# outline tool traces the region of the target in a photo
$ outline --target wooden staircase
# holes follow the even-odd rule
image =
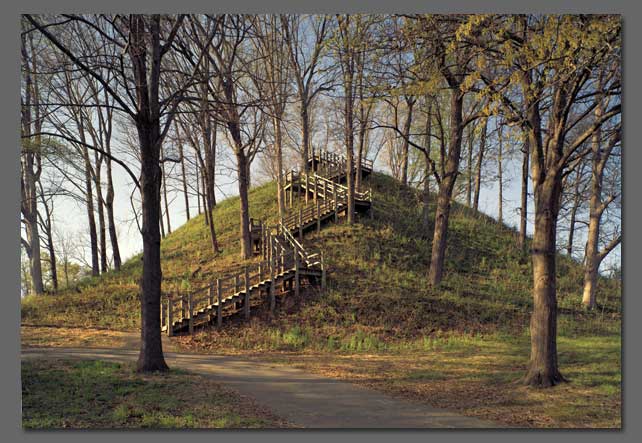
[[[322,224],[331,220],[337,221],[339,216],[347,210],[347,187],[340,182],[345,179],[345,158],[325,152],[317,154],[308,161],[313,171],[308,173],[292,171],[288,173],[284,187],[285,195],[289,197],[289,207],[293,206],[294,192],[306,202],[296,210],[292,210],[274,226],[268,226],[261,221],[251,220],[250,225],[254,253],[261,256],[261,262],[244,267],[240,272],[218,278],[209,285],[184,293],[166,294],[161,301],[161,330],[169,335],[186,332],[193,333],[196,326],[216,323],[220,328],[224,317],[241,314],[249,320],[251,308],[268,302],[272,312],[275,308],[277,288],[281,287],[285,290],[293,290],[298,297],[302,277],[325,290],[326,272],[322,252],[311,252],[302,245],[303,233],[313,229],[320,230]],[[371,212],[373,194],[369,191],[355,193],[355,210]],[[362,173],[372,173],[372,163],[365,160],[362,164]]]

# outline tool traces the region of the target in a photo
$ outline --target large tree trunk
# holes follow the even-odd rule
[[[130,21],[131,29],[129,50],[135,75],[136,89],[140,110],[135,118],[140,147],[141,175],[140,179],[142,208],[143,265],[141,281],[141,346],[137,366],[138,371],[145,372],[168,370],[163,354],[161,336],[160,318],[161,284],[162,279],[159,222],[161,215],[161,169],[159,164],[162,141],[160,127],[160,107],[159,98],[161,53],[160,48],[160,16],[156,15],[150,19],[149,42],[146,36],[144,17],[136,14]],[[151,46],[151,56],[148,64],[146,57],[147,46]]]
[[[533,292],[534,302],[530,325],[531,345],[531,355],[528,373],[524,380],[525,384],[541,387],[548,387],[556,385],[564,380],[558,369],[556,338],[556,316],[557,312],[556,291],[556,224],[559,207],[559,198],[561,191],[561,176],[550,177],[535,187],[535,230],[533,240],[532,256],[533,272]]]
[[[443,176],[439,188],[436,213],[429,274],[429,285],[434,286],[439,285],[442,279],[447,241],[448,225],[452,195],[458,171],[460,158],[463,127],[462,119],[463,107],[463,96],[459,89],[451,89],[450,121],[451,125],[450,134],[450,146]]]
[[[481,186],[482,168],[483,160],[483,156],[485,152],[485,147],[487,136],[487,124],[488,118],[484,118],[483,121],[482,131],[480,139],[479,150],[477,160],[475,176],[475,185],[473,203],[473,209],[478,212],[479,206],[479,202]]]
[[[529,155],[530,155],[528,137],[524,143],[522,165],[521,190],[520,221],[520,225],[518,241],[518,245],[520,249],[524,250],[526,242],[527,216],[528,208],[527,210],[528,201]]]
[[[141,150],[141,172],[142,218],[143,256],[143,268],[141,282],[141,347],[137,365],[138,370],[146,372],[168,369],[163,354],[161,337],[160,310],[161,287],[162,275],[161,266],[159,221],[161,217],[161,198],[160,194],[161,180],[161,169],[159,165],[160,147],[160,138],[158,122],[146,125],[139,124],[138,131]]]

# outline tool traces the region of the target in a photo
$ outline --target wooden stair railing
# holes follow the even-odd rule
[[[315,224],[318,232],[322,220],[332,217],[337,220],[338,215],[347,205],[347,187],[338,182],[345,170],[346,158],[327,152],[321,152],[314,157],[319,163],[323,163],[325,174],[299,172],[291,171],[286,177],[285,187],[289,187],[290,203],[292,207],[294,185],[298,186],[300,192],[304,188],[306,205],[283,218],[274,226],[266,226],[262,221],[250,219],[250,230],[254,253],[263,259],[257,263],[245,266],[241,272],[220,277],[206,286],[193,290],[163,295],[161,302],[161,330],[170,335],[186,330],[193,334],[195,325],[215,322],[220,328],[223,318],[242,311],[247,320],[250,315],[251,306],[262,303],[262,293],[268,294],[271,312],[275,307],[275,288],[279,284],[294,286],[295,294],[299,295],[301,275],[320,279],[322,291],[326,286],[326,271],[322,252],[309,252],[303,245],[303,231]],[[371,190],[355,193],[355,199],[371,207],[372,201]],[[372,171],[372,161],[364,160],[361,167]],[[310,193],[315,203],[308,204]]]
[[[222,318],[243,311],[245,318],[249,319],[251,306],[261,303],[260,297],[264,292],[268,294],[271,311],[275,306],[275,286],[289,281],[297,297],[299,293],[301,275],[320,278],[322,290],[325,289],[325,270],[322,253],[310,254],[300,243],[296,241],[285,227],[280,225],[261,229],[268,234],[262,237],[265,247],[261,248],[262,261],[244,267],[242,272],[225,276],[217,279],[209,285],[181,293],[168,294],[163,297],[161,304],[161,330],[170,335],[186,330],[193,334],[195,325],[215,322],[219,327],[222,323]]]

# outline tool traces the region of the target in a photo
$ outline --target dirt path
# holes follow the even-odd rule
[[[207,375],[245,395],[252,397],[259,403],[296,425],[313,428],[495,428],[495,424],[395,398],[346,382],[307,373],[301,370],[268,363],[246,357],[214,356],[167,352],[165,356],[169,366]],[[130,361],[137,359],[138,351],[118,349],[48,348],[22,348],[22,358],[64,358],[97,359],[116,361]]]

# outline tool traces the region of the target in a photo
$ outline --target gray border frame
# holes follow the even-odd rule
[[[350,430],[338,431],[196,431],[183,433],[151,431],[122,432],[93,431],[23,432],[20,426],[21,413],[19,316],[19,265],[18,256],[19,164],[17,145],[19,114],[19,53],[18,14],[25,12],[83,11],[104,12],[106,3],[91,5],[81,0],[59,0],[53,5],[45,0],[27,0],[17,4],[3,5],[0,30],[0,43],[5,68],[1,72],[2,106],[1,132],[3,140],[0,167],[0,185],[2,200],[0,239],[3,248],[0,276],[4,293],[0,324],[3,358],[0,381],[1,393],[0,426],[4,441],[110,441],[116,438],[130,438],[142,443],[172,441],[178,438],[193,441],[213,438],[228,441],[248,441],[285,442],[302,440],[325,441],[342,437],[360,441],[387,441],[392,440],[419,441],[433,438],[453,440],[504,441],[538,441],[551,438],[585,442],[612,440],[617,441],[633,441],[640,430],[639,412],[642,408],[640,382],[637,376],[641,357],[636,338],[640,336],[642,323],[633,316],[640,312],[641,298],[636,290],[641,285],[640,274],[635,271],[641,248],[640,233],[636,228],[642,209],[636,203],[635,190],[642,187],[642,175],[636,169],[642,166],[640,149],[635,147],[634,118],[627,117],[640,115],[641,91],[639,42],[642,42],[641,5],[627,0],[556,0],[541,0],[535,4],[516,4],[515,0],[441,0],[429,2],[416,0],[371,0],[367,2],[329,0],[311,5],[294,0],[272,0],[268,3],[260,0],[189,0],[185,1],[157,0],[133,7],[131,1],[111,0],[106,7],[113,11],[172,12],[209,11],[234,12],[316,12],[320,13],[349,12],[495,12],[518,13],[530,12],[553,13],[618,13],[624,16],[624,141],[627,147],[624,165],[624,225],[632,227],[626,231],[622,248],[624,284],[623,393],[623,431],[555,431],[543,430],[507,431],[442,431],[420,430],[388,431]]]

